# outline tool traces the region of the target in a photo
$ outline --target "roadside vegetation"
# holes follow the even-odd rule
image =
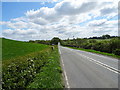
[[[2,88],[5,89],[9,89],[26,88],[63,88],[64,86],[64,84],[62,82],[62,71],[60,65],[58,50],[57,46],[54,46],[54,49],[49,45],[38,44],[25,42],[11,40],[7,39],[3,39],[3,53],[2,70]],[[12,56],[11,54],[12,52]]]
[[[60,66],[59,55],[57,45],[54,50],[54,52],[52,52],[50,57],[48,58],[48,62],[46,64],[40,71],[42,73],[38,73],[36,77],[37,78],[34,78],[33,82],[28,85],[28,88],[63,88],[64,85],[62,81],[61,82],[62,78],[61,76],[62,70]]]
[[[120,55],[114,55],[116,54],[102,52],[90,49],[86,49],[73,47],[68,47],[70,48],[80,50],[90,52],[98,54],[100,54],[104,55],[109,56],[120,59]]]
[[[110,35],[108,38],[108,35],[104,36],[106,35],[103,35],[99,40],[96,36],[96,38],[88,38],[80,39],[82,38],[72,39],[62,40],[61,43],[63,46],[73,47],[81,50],[92,52],[101,54],[115,57],[120,58],[120,37],[118,37],[110,38]],[[101,39],[103,37],[105,38]]]
[[[62,46],[72,47],[72,48],[86,51],[91,52],[92,52],[105,55],[111,56],[116,58],[120,58],[120,37],[116,36],[111,36],[107,34],[108,35],[103,35],[99,37],[82,38],[77,38],[69,39],[69,38],[65,40],[62,40],[56,37],[55,37],[51,40],[37,40],[33,41],[31,40],[28,42],[39,43],[49,45],[53,45],[51,44],[57,45],[58,42],[60,42]]]

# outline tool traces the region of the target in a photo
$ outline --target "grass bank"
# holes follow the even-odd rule
[[[119,59],[120,59],[120,56],[110,53],[107,53],[94,50],[90,49],[86,49],[73,47],[68,47],[70,48],[80,50],[90,52],[98,54],[100,54],[113,57]]]
[[[40,70],[40,73],[38,73],[31,84],[29,84],[27,88],[63,88],[64,86],[62,82],[62,77],[61,73],[62,75],[62,70],[60,64],[60,60],[59,62],[60,58],[58,51],[58,49],[56,46],[54,50],[49,57],[48,61],[44,67]]]

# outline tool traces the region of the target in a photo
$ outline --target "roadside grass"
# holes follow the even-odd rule
[[[70,48],[80,50],[90,52],[98,54],[100,54],[113,57],[119,59],[120,59],[120,56],[110,53],[107,53],[94,50],[90,49],[86,49],[73,47],[68,47]]]
[[[26,87],[29,88],[63,88],[64,86],[63,82],[62,81],[62,70],[60,64],[60,56],[59,55],[57,46],[56,45],[54,50],[49,57],[48,61],[44,67],[39,71],[41,72],[37,74],[32,83],[31,83]]]
[[[7,60],[21,56],[25,56],[23,55],[28,54],[30,53],[39,51],[44,49],[48,47],[48,45],[39,44],[26,42],[18,41],[7,39],[2,38],[2,60]]]

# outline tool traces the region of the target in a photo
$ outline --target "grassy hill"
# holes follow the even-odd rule
[[[26,42],[18,41],[7,39],[2,39],[2,59],[4,60],[14,58],[19,56],[23,56],[30,53],[42,50],[48,47],[48,45],[39,44]]]

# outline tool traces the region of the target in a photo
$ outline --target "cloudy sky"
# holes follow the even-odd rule
[[[20,0],[16,0],[19,2],[3,2],[2,5],[2,21],[0,21],[0,25],[2,25],[2,29],[0,31],[2,31],[2,37],[5,37],[10,39],[26,41],[27,40],[39,40],[45,39],[43,40],[48,40],[54,37],[58,37],[62,39],[73,38],[73,36],[76,38],[83,38],[87,37],[100,36],[106,34],[112,35],[114,36],[118,35],[118,0],[98,0],[94,1],[86,0],[58,0],[60,1],[54,0],[50,2],[48,1],[34,2],[20,2]]]

